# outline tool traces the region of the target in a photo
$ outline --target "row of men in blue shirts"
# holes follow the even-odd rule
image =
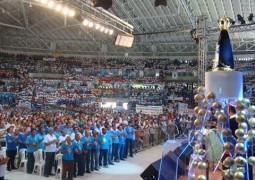
[[[95,127],[86,130],[80,129],[77,127],[72,127],[69,125],[63,128],[57,127],[47,129],[48,133],[46,136],[44,126],[42,125],[37,129],[31,129],[27,134],[21,127],[19,134],[14,134],[14,131],[12,127],[7,130],[6,141],[7,148],[6,149],[6,153],[10,160],[7,165],[7,170],[15,169],[14,162],[17,150],[17,149],[27,149],[27,156],[28,160],[27,167],[27,172],[32,173],[34,165],[34,158],[33,153],[39,149],[44,149],[46,156],[45,165],[47,170],[44,174],[47,178],[51,173],[51,171],[54,164],[54,160],[49,160],[47,165],[47,154],[51,153],[52,156],[59,152],[63,152],[63,166],[65,161],[73,161],[73,171],[71,172],[74,176],[78,175],[83,176],[84,172],[90,173],[91,171],[98,170],[101,166],[108,167],[109,163],[113,165],[113,161],[118,162],[127,158],[128,152],[131,157],[133,157],[132,151],[134,134],[134,129],[132,126],[132,122],[129,122],[127,126],[123,130],[122,126],[116,127],[115,123],[111,126],[107,125],[104,127]],[[69,139],[72,144],[68,143]],[[69,151],[65,151],[66,147]],[[46,141],[50,139],[50,142]],[[76,170],[76,164],[78,168]]]

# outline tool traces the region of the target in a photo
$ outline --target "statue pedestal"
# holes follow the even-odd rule
[[[216,95],[217,99],[232,99],[243,98],[243,74],[242,72],[234,71],[215,71],[211,72],[206,72],[205,75],[205,85],[206,93],[209,92],[214,92]]]

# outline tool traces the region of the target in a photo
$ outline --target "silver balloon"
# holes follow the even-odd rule
[[[249,124],[252,128],[255,128],[255,118],[253,117],[248,120]]]
[[[246,162],[247,163],[246,159],[245,159],[241,156],[237,156],[235,159],[235,164],[238,166],[245,166]]]
[[[235,131],[235,135],[238,137],[243,137],[245,133],[246,132],[242,129],[236,129]]]
[[[255,165],[255,157],[254,156],[250,156],[248,159],[248,163],[253,166]]]
[[[199,175],[198,178],[198,180],[206,180],[207,179],[205,175]]]
[[[226,144],[225,142],[223,146],[224,150],[232,150],[234,147],[232,143],[230,142],[226,142]]]
[[[241,172],[235,172],[234,177],[235,180],[243,180],[245,177],[243,173]]]
[[[246,122],[243,122],[238,124],[238,128],[241,129],[246,130],[247,128],[248,127]]]
[[[223,164],[224,166],[229,168],[230,167],[234,164],[234,159],[230,157],[227,157],[223,162]]]
[[[202,161],[200,162],[199,162],[197,166],[199,168],[197,169],[204,170],[205,170],[207,166],[207,163]]]
[[[223,136],[226,137],[230,137],[232,135],[232,131],[228,128],[223,128],[222,131]]]
[[[238,154],[243,154],[247,151],[246,150],[244,143],[237,143],[235,146],[235,152],[240,153]]]
[[[254,129],[250,129],[248,132],[248,136],[251,138],[253,138],[255,135],[255,130]]]
[[[236,118],[236,121],[239,123],[241,123],[245,121],[245,116],[243,114],[239,113]]]

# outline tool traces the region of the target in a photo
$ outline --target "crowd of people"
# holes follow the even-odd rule
[[[168,103],[167,96],[187,96],[192,100],[192,89],[187,92],[187,83],[171,83],[172,88],[170,92],[167,83],[163,82],[164,76],[167,75],[165,71],[169,71],[174,66],[176,71],[188,67],[195,67],[195,60],[182,62],[177,60],[171,61],[167,59],[158,60],[154,59],[143,60],[137,67],[136,60],[130,59],[119,60],[108,58],[66,58],[60,57],[50,61],[42,56],[34,56],[2,54],[1,63],[0,67],[2,80],[2,92],[12,92],[17,94],[17,98],[16,103],[33,100],[33,102],[52,104],[71,106],[78,106],[96,101],[96,100],[87,94],[96,94],[96,97],[124,98],[129,99],[129,107],[134,109],[136,104],[149,105],[162,105]],[[31,77],[31,73],[48,73],[61,75],[62,79],[48,79],[37,77]],[[142,84],[146,87],[138,88],[133,88],[133,84]],[[161,85],[164,86],[161,88],[154,88]],[[4,101],[6,105],[9,102]]]
[[[77,176],[82,176],[86,173],[90,173],[94,171],[98,171],[102,168],[107,168],[112,165],[117,164],[121,161],[125,161],[126,158],[130,158],[142,147],[145,140],[145,131],[149,131],[149,146],[156,145],[166,138],[161,132],[156,130],[162,128],[165,123],[175,123],[176,113],[166,113],[161,116],[146,115],[139,113],[134,113],[131,111],[127,111],[120,113],[115,113],[110,109],[104,109],[98,108],[98,113],[91,115],[83,113],[70,113],[59,111],[51,111],[37,110],[32,112],[29,108],[3,106],[0,115],[0,140],[2,148],[6,146],[6,154],[9,159],[6,170],[11,171],[17,169],[20,165],[21,154],[19,153],[21,149],[26,149],[27,153],[27,173],[32,174],[36,160],[34,153],[41,149],[44,153],[44,176],[47,177],[53,174],[54,166],[59,163],[54,161],[57,155],[62,154],[63,163],[62,179],[71,179]],[[176,122],[178,127],[184,128],[184,117]],[[18,157],[17,165],[15,162],[16,157]]]

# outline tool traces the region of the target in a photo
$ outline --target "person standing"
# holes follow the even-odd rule
[[[7,144],[6,154],[9,159],[10,157],[10,159],[7,164],[7,170],[10,171],[16,169],[17,169],[14,164],[15,159],[17,152],[17,143],[18,137],[14,135],[14,132],[13,127],[9,127],[7,130],[6,142]]]
[[[81,141],[83,142],[83,148],[85,151],[86,152],[85,155],[84,160],[85,158],[85,168],[87,173],[91,173],[90,168],[91,156],[91,152],[92,146],[91,141],[92,141],[89,130],[87,130],[85,131],[85,135],[86,136],[82,137]]]
[[[66,180],[66,176],[68,172],[68,180],[73,180],[73,176],[74,162],[74,149],[76,153],[79,150],[75,150],[74,144],[72,143],[71,138],[72,137],[68,136],[65,143],[61,145],[60,150],[61,148],[61,153],[63,153],[62,160],[63,167],[62,174],[62,180]]]
[[[120,160],[124,160],[124,156],[125,142],[127,136],[126,132],[122,129],[122,126],[119,126],[118,129],[120,133],[119,134],[119,156]]]
[[[43,142],[45,146],[45,163],[44,172],[44,176],[47,177],[50,175],[54,175],[50,172],[52,172],[52,167],[54,163],[55,153],[57,149],[56,147],[57,141],[56,137],[53,134],[53,128],[50,127],[48,130],[48,134],[44,137]]]
[[[115,164],[112,162],[112,144],[109,144],[108,153],[108,164],[113,165]],[[111,126],[110,125],[106,125],[107,134],[108,134],[112,141],[113,136],[113,132],[111,130]]]
[[[119,153],[119,135],[120,133],[116,126],[116,124],[114,124],[111,131],[112,131],[111,135],[112,133],[112,161],[114,160],[115,162],[119,162],[120,158]]]
[[[127,147],[126,148],[125,156],[129,155],[128,154],[128,150],[131,158],[132,156],[133,158],[133,138],[134,132],[135,132],[133,127],[132,126],[132,122],[130,121],[129,120],[128,125],[125,129],[126,133],[127,133],[126,144]]]
[[[1,148],[0,151],[0,180],[4,180],[6,178],[4,178],[6,170],[6,164],[8,163],[9,159],[8,157],[5,157],[3,152]]]
[[[33,169],[34,167],[34,163],[35,161],[33,153],[38,150],[39,144],[39,140],[37,136],[36,135],[36,129],[31,129],[31,136],[30,134],[26,140],[27,150],[27,160],[28,158],[27,165],[27,172],[28,174],[32,174]]]
[[[102,128],[102,134],[99,135],[100,147],[99,165],[100,167],[102,164],[103,162],[103,166],[107,168],[108,166],[108,152],[109,146],[111,143],[111,139],[110,137],[107,133],[107,132],[106,128]]]
[[[38,149],[46,150],[45,149],[45,144],[43,142],[45,135],[44,131],[44,127],[42,126],[40,127],[39,128],[37,135],[39,141],[39,145]]]
[[[1,147],[5,147],[6,145],[6,131],[5,124],[2,120],[0,123],[0,141]]]
[[[76,173],[78,176],[83,176],[84,174],[84,163],[82,151],[83,143],[80,139],[80,135],[78,134],[75,135],[75,140],[73,142],[75,150],[74,155],[74,167],[73,174],[74,172],[74,177],[76,177]],[[78,174],[77,171],[76,164],[78,168]]]
[[[95,171],[94,170],[98,171],[99,169],[99,151],[100,147],[99,142],[99,138],[98,134],[96,130],[93,130],[92,133],[92,143],[91,158],[91,171]]]
[[[19,129],[18,138],[18,152],[22,149],[27,149],[26,142],[27,136],[24,132],[25,128],[24,127],[20,127]],[[21,158],[20,153],[18,153],[18,161],[17,165],[18,167],[20,166]]]

